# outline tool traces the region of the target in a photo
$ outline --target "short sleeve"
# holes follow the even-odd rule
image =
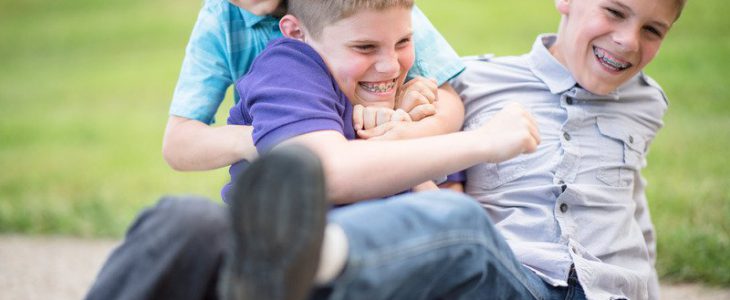
[[[188,43],[179,78],[174,93],[169,113],[176,116],[197,120],[208,124],[212,123],[216,112],[225,95],[227,89],[233,82],[228,57],[226,31],[222,25],[227,23],[219,18],[229,15],[222,12],[221,1],[206,1],[200,12]]]
[[[412,12],[413,40],[415,47],[416,58],[413,66],[409,72],[408,79],[418,76],[436,79],[440,86],[464,70],[464,66],[458,55],[445,39],[434,27],[420,9],[414,6]]]
[[[344,119],[348,106],[347,101],[336,86],[336,84],[327,71],[325,64],[312,48],[305,44],[294,40],[282,39],[272,45],[255,60],[249,73],[237,82],[237,89],[242,98],[238,105],[244,105],[244,111],[248,112],[250,121],[254,128],[253,135],[254,142],[260,153],[287,139],[310,132],[325,130],[334,130],[344,134]]]

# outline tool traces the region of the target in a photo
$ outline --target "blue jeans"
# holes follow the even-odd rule
[[[315,288],[313,298],[321,299],[586,299],[574,273],[569,287],[552,287],[543,282],[540,278],[517,261],[505,241],[495,229],[482,209],[474,200],[461,194],[440,191],[405,195],[382,200],[376,200],[335,209],[329,215],[330,221],[339,224],[347,234],[350,250],[345,270],[330,286]],[[95,283],[87,295],[86,299],[215,299],[218,273],[228,245],[230,228],[226,208],[203,199],[184,197],[165,197],[156,206],[143,211],[128,231],[125,241],[112,253],[98,275]]]
[[[337,209],[330,214],[330,221],[340,225],[348,237],[350,251],[346,268],[340,277],[332,283],[327,296],[331,299],[586,299],[574,271],[568,287],[552,287],[516,260],[505,240],[497,231],[481,207],[472,199],[462,194],[443,191],[403,195],[383,200],[361,203]]]

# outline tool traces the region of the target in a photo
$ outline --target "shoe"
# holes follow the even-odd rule
[[[226,258],[221,276],[219,291],[222,299],[240,299],[273,300],[277,299],[296,300],[307,298],[313,286],[313,279],[317,270],[326,221],[327,208],[324,177],[321,162],[312,151],[302,146],[286,146],[267,153],[251,164],[238,178],[233,187],[231,208],[233,244]]]

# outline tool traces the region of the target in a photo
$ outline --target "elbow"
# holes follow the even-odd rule
[[[162,156],[165,161],[173,170],[178,171],[186,171],[182,164],[179,163],[178,154],[177,156],[176,149],[169,140],[167,136],[163,139],[162,150]]]

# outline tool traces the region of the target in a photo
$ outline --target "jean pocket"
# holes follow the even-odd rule
[[[600,156],[600,167],[596,176],[598,180],[610,186],[625,187],[633,185],[635,172],[639,170],[643,160],[643,155],[645,148],[645,139],[640,135],[626,129],[631,127],[621,123],[621,120],[614,120],[598,117],[596,121],[598,130],[600,134],[599,141],[602,150]]]

